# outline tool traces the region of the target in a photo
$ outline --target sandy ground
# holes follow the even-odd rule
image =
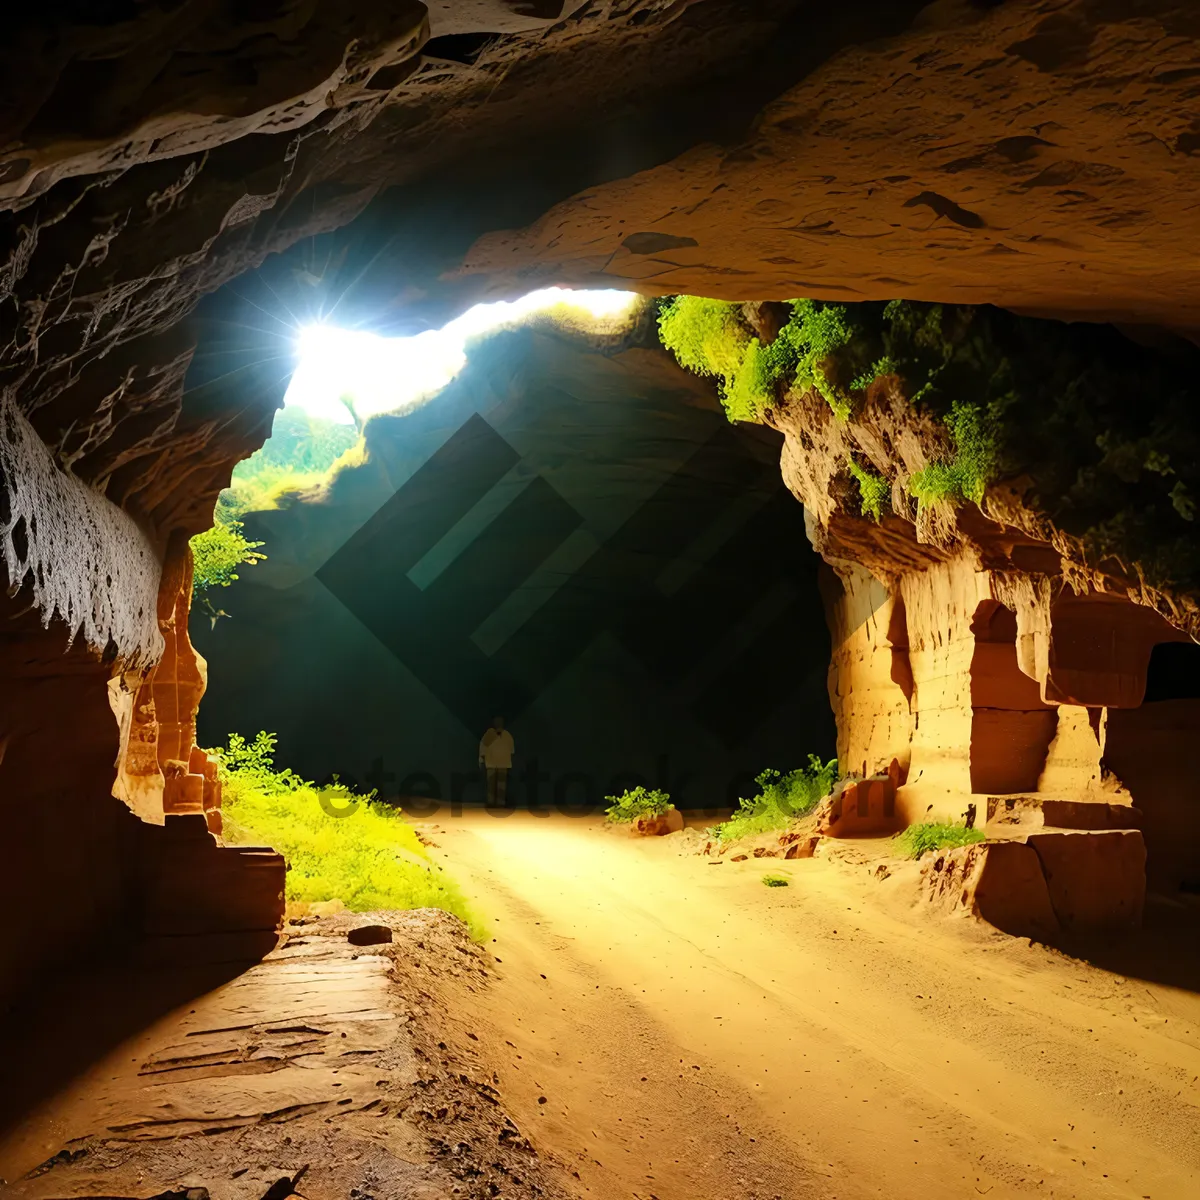
[[[0,1133],[0,1193],[8,1200],[286,1200],[492,1200],[567,1200],[571,1193],[543,1163],[507,1113],[477,1039],[452,1036],[450,1011],[466,1014],[495,977],[491,957],[472,943],[462,922],[437,910],[402,913],[345,914],[290,926],[284,944],[262,961],[166,1010],[86,1065],[100,1029],[95,1017],[110,1000],[179,983],[173,969],[124,967],[104,981],[81,970],[71,978],[77,1074]],[[47,1050],[72,1032],[58,1012],[42,1027],[35,1021],[0,1052],[0,1084],[8,1095],[27,1096]],[[393,942],[359,947],[348,941],[349,929],[374,922],[391,928]],[[28,1050],[22,1069],[12,1070],[20,1050]]]
[[[1177,1200],[1200,1198],[1200,996],[1194,990],[1112,972],[915,904],[911,871],[880,882],[852,847],[846,860],[722,863],[680,853],[681,836],[631,840],[588,818],[476,813],[427,825],[427,831],[493,927],[498,977],[466,1019],[494,1065],[507,1108],[544,1157],[559,1162],[580,1194],[609,1200],[709,1200],[1015,1197]],[[787,875],[790,887],[766,888],[766,872]]]

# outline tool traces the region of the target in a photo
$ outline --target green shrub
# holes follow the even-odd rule
[[[232,734],[226,747],[213,751],[220,763],[226,838],[235,843],[270,844],[287,859],[286,897],[291,901],[313,902],[339,899],[351,910],[440,908],[462,919],[480,941],[484,926],[470,909],[458,886],[429,858],[415,831],[396,811],[374,800],[374,793],[358,795],[340,783],[320,788],[289,771],[273,768],[275,735],[260,732],[252,743]]]
[[[865,371],[855,377],[850,386],[852,391],[865,391],[878,378],[882,376],[900,374],[900,368],[898,363],[891,355],[885,355],[878,359]]]
[[[845,306],[806,299],[793,300],[790,318],[772,342],[764,346],[743,321],[739,303],[680,295],[663,304],[658,318],[661,341],[685,368],[720,379],[720,395],[730,420],[754,421],[776,403],[780,383],[818,390],[841,420],[847,419],[851,410],[851,396],[829,375],[829,360],[853,340],[855,329]]]
[[[642,816],[662,816],[673,808],[669,794],[657,789],[648,789],[642,786],[627,790],[618,796],[605,796],[610,805],[605,811],[606,820],[613,823],[631,822]]]
[[[958,847],[980,842],[986,839],[982,831],[957,824],[930,822],[923,822],[910,826],[895,837],[893,842],[899,852],[912,859],[919,859],[926,851]]]
[[[837,777],[838,768],[837,759],[824,763],[817,755],[810,755],[808,765],[784,774],[772,769],[764,770],[755,780],[760,790],[754,797],[742,799],[730,819],[715,826],[711,832],[717,840],[725,842],[784,828],[792,820],[813,810],[822,799],[829,794]]]
[[[878,523],[882,518],[886,504],[890,509],[891,484],[887,479],[862,466],[852,456],[846,461],[851,474],[858,484],[860,493],[860,509],[863,515],[869,515]]]
[[[740,318],[738,305],[729,302],[679,294],[661,307],[658,320],[661,341],[674,354],[682,366],[698,374],[718,377],[727,380],[736,374],[752,340],[752,335]]]
[[[223,522],[219,521],[210,529],[193,537],[190,542],[193,556],[193,596],[215,624],[218,617],[226,615],[214,605],[209,592],[217,588],[226,588],[239,579],[238,568],[244,565],[252,566],[268,557],[258,549],[265,544],[260,541],[248,541],[242,533],[242,523],[234,518]]]
[[[932,463],[912,476],[908,483],[909,491],[923,508],[942,502],[960,503],[964,501],[981,502],[987,486],[996,475],[999,457],[995,422],[980,408],[972,404],[955,401],[946,422],[955,446],[954,456],[949,460]]]
[[[789,886],[790,881],[786,877],[772,874],[767,874],[762,877],[762,882],[765,886],[773,888]]]

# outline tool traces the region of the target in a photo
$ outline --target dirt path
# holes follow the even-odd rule
[[[439,849],[494,926],[499,976],[469,1020],[498,1070],[506,1105],[543,1154],[565,1162],[584,1194],[610,1200],[721,1200],[1012,1197],[1179,1200],[1200,1196],[1200,995],[1119,976],[963,921],[909,908],[903,877],[879,884],[864,867],[833,861],[724,863],[678,853],[679,837],[644,841],[615,835],[592,819],[475,813],[432,826]],[[788,888],[765,888],[766,867],[792,879]]]
[[[347,914],[290,927],[284,945],[257,964],[142,1027],[0,1136],[0,1191],[7,1200],[147,1200],[348,1200],[565,1200],[569,1192],[555,1181],[507,1114],[477,1041],[451,1037],[449,1010],[462,1014],[493,979],[492,965],[456,919],[430,909],[412,913]],[[83,973],[75,979],[76,1020],[85,1025],[104,1000]],[[386,922],[395,940],[361,947],[348,942],[348,929],[372,922]],[[138,976],[147,988],[161,987],[169,972],[156,968]],[[22,1080],[5,1078],[0,1055],[2,1087],[21,1088]]]

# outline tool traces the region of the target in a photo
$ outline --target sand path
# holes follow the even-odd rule
[[[609,1200],[749,1200],[802,1197],[958,1198],[971,1196],[1178,1200],[1200,1196],[1200,994],[1110,973],[1054,951],[913,907],[903,870],[881,884],[865,866],[839,861],[710,863],[679,851],[679,838],[636,840],[614,834],[593,819],[515,813],[502,819],[479,812],[429,824],[438,849],[493,925],[500,980],[465,1019],[497,1067],[507,1106],[539,1148],[577,1175],[576,1189]],[[766,871],[788,875],[787,888],[762,886]]]

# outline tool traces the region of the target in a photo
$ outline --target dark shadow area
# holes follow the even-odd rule
[[[86,961],[76,958],[49,971],[24,990],[22,1000],[5,1014],[5,1034],[0,1041],[0,1135],[10,1131],[46,1100],[64,1092],[71,1083],[126,1040],[145,1030],[166,1014],[244,972],[253,962],[164,966],[140,960],[136,946],[99,947]]]
[[[1151,652],[1144,703],[1178,700],[1200,699],[1200,645],[1189,642],[1171,642],[1157,644]]]
[[[1113,931],[1089,936],[1061,937],[1054,944],[1057,949],[1101,969],[1115,974],[1200,993],[1200,901],[1192,903],[1150,893],[1147,899],[1142,927],[1124,932]]]
[[[577,338],[526,328],[494,335],[474,347],[460,376],[422,408],[367,423],[365,461],[341,471],[327,489],[245,517],[247,536],[265,541],[269,557],[222,597],[229,621],[193,615],[192,634],[210,666],[210,685],[199,719],[203,745],[223,744],[229,733],[277,732],[280,760],[321,783],[334,773],[389,800],[418,794],[444,804],[481,804],[483,783],[475,765],[479,736],[501,714],[517,743],[509,800],[525,806],[596,812],[608,794],[639,783],[668,791],[679,808],[727,807],[763,768],[793,769],[811,753],[834,757],[835,730],[825,682],[831,647],[817,578],[822,564],[806,538],[803,508],[780,482],[776,435],[727,423],[706,381],[684,374],[663,352],[634,346],[603,354]]]

